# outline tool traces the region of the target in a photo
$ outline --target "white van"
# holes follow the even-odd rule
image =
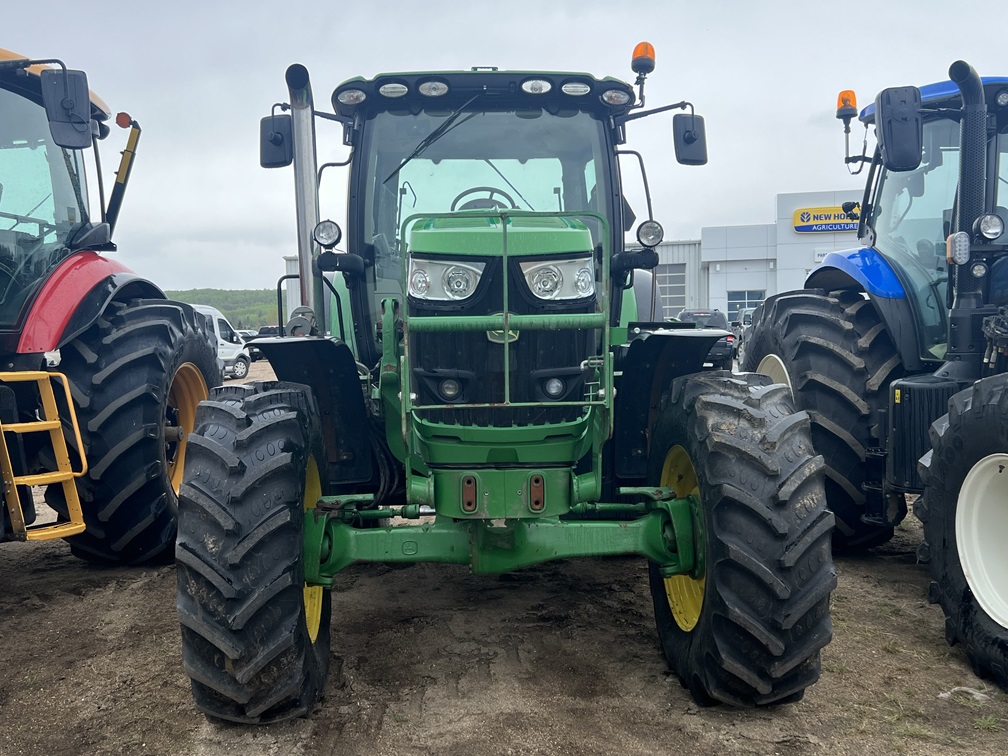
[[[218,357],[224,364],[224,376],[241,380],[247,376],[251,360],[249,352],[242,339],[224,315],[218,309],[205,305],[193,305],[193,309],[206,316],[216,340]]]

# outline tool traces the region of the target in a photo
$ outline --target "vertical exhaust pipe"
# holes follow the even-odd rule
[[[960,159],[958,201],[959,208],[957,230],[970,232],[975,221],[984,211],[984,204],[986,181],[986,123],[987,109],[981,79],[972,66],[961,60],[953,63],[949,70],[950,79],[959,87],[962,100],[962,112],[960,142]]]
[[[319,207],[313,99],[308,71],[303,64],[293,64],[286,69],[285,80],[288,86],[292,117],[293,147],[293,164],[295,180],[295,193],[301,304],[315,311],[317,324],[324,327],[323,298],[322,282],[313,273],[314,261],[318,254],[312,233],[319,220]]]
[[[960,142],[960,163],[957,199],[958,211],[957,230],[971,233],[975,220],[984,212],[986,180],[987,110],[981,79],[973,67],[960,59],[951,65],[949,71],[950,78],[959,88],[962,100]],[[980,294],[983,289],[983,281],[970,275],[964,266],[959,266],[956,277],[953,307],[976,307],[981,305]]]
[[[957,196],[957,216],[956,231],[972,234],[974,221],[984,212],[986,185],[987,111],[981,79],[973,68],[964,61],[959,60],[950,65],[949,76],[959,89],[961,97],[960,162]],[[955,266],[954,276],[950,274],[952,301],[948,321],[946,361],[938,375],[955,375],[963,382],[979,377],[985,342],[975,323],[975,311],[984,306],[983,293],[987,281],[972,276],[969,263]]]

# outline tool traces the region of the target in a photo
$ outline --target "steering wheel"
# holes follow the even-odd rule
[[[517,205],[513,198],[506,192],[498,188],[489,186],[477,186],[465,190],[456,196],[452,202],[450,211],[476,209],[517,209]],[[457,208],[459,202],[466,196],[487,191],[488,197],[469,200]],[[507,204],[499,199],[494,199],[494,195],[498,195],[507,202]]]

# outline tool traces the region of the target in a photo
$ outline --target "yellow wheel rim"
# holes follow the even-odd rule
[[[305,584],[303,590],[303,597],[307,630],[312,644],[316,642],[321,625],[323,598],[323,587]],[[322,492],[317,463],[314,457],[310,456],[306,465],[304,495],[304,508],[306,512],[315,508]]]
[[[686,632],[690,632],[697,626],[702,610],[705,587],[705,575],[695,578],[688,575],[678,575],[663,579],[666,597],[674,619],[679,627]],[[700,495],[696,472],[684,447],[676,446],[669,450],[663,465],[660,483],[662,487],[672,488],[679,499],[692,495],[699,499]],[[698,544],[698,552],[702,545]]]
[[[199,403],[208,397],[208,388],[201,372],[194,364],[187,362],[180,366],[173,377],[168,390],[167,407],[165,422],[167,427],[177,426],[185,431],[180,441],[166,441],[165,448],[168,477],[173,490],[177,496],[182,481],[188,436],[194,429],[196,410]]]

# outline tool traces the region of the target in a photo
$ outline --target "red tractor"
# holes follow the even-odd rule
[[[32,60],[0,48],[0,361],[0,470],[4,483],[0,510],[0,541],[67,538],[74,555],[92,562],[139,563],[172,558],[176,529],[177,493],[196,406],[222,378],[203,318],[187,305],[169,301],[156,285],[98,253],[114,251],[113,235],[140,134],[140,126],[123,112],[115,120],[130,131],[107,203],[97,144],[110,134],[108,106],[90,92],[84,72],[69,70],[58,59]],[[45,485],[45,501],[56,513],[55,521],[39,524],[32,489]],[[94,214],[87,179],[96,178],[99,210]]]

